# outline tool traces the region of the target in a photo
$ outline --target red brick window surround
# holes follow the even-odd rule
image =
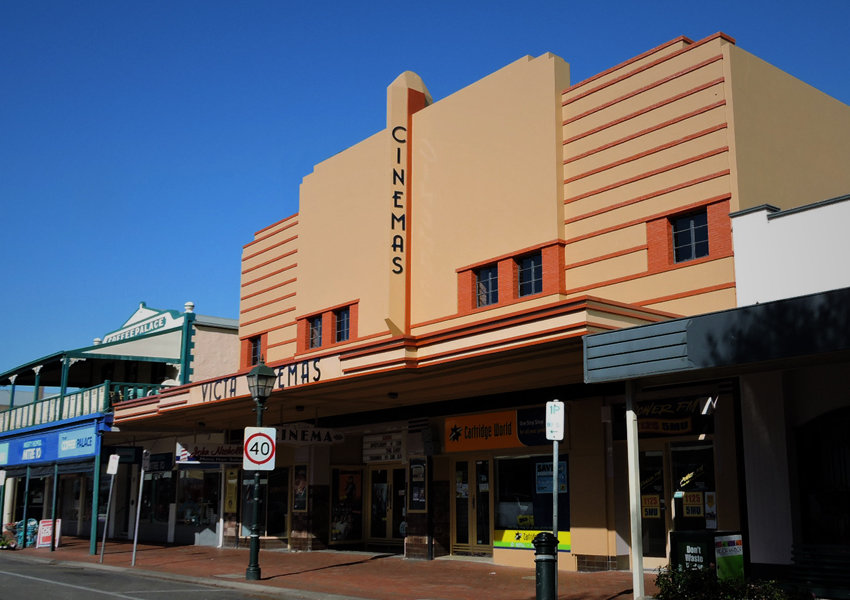
[[[661,215],[647,222],[647,242],[648,272],[655,273],[683,267],[732,256],[732,234],[728,200],[724,200],[697,207],[692,207],[686,210]],[[677,263],[674,247],[674,227],[692,225],[694,234],[701,237],[704,232],[700,227],[704,215],[707,226],[708,253],[704,255],[704,243],[691,240],[687,231],[684,236],[684,244],[693,241],[697,256],[688,253],[687,247]],[[679,240],[680,247],[683,242]]]
[[[563,242],[556,241],[508,255],[503,256],[464,267],[457,270],[458,284],[458,314],[465,314],[511,304],[539,296],[557,293],[564,288],[564,261]]]
[[[258,364],[260,357],[265,357],[265,352],[267,348],[267,334],[263,333],[240,340],[240,368],[247,368]]]
[[[297,343],[296,352],[300,353],[314,350],[327,348],[346,343],[357,338],[358,302],[351,303],[334,306],[319,312],[303,316],[296,319],[297,329]]]

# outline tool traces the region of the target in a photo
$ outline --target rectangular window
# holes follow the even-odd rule
[[[476,284],[477,306],[480,307],[498,303],[498,267],[495,265],[483,268],[476,271]]]
[[[542,254],[538,252],[534,254],[519,258],[517,261],[518,273],[518,296],[521,297],[541,293],[543,290],[542,265]]]
[[[349,340],[350,318],[350,312],[348,307],[347,307],[334,311],[335,319],[335,342],[343,342]]]
[[[251,338],[250,339],[250,364],[255,365],[259,364],[262,350],[261,336],[256,336]]]
[[[553,470],[552,455],[496,459],[495,530],[547,530],[553,527],[553,500],[552,496]],[[569,495],[567,470],[568,460],[567,455],[560,455],[558,467],[558,515],[559,529],[567,532],[570,528]]]
[[[319,315],[308,319],[308,325],[309,329],[308,333],[309,337],[309,348],[319,348],[322,344],[322,316]]]
[[[671,219],[674,261],[678,263],[704,257],[709,255],[707,212],[704,210],[699,212]]]

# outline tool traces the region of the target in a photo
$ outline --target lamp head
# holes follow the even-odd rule
[[[264,363],[264,360],[261,356],[259,363],[246,375],[249,389],[252,397],[259,401],[263,401],[269,397],[274,387],[276,376],[275,371]]]

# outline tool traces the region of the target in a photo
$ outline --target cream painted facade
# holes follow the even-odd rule
[[[182,420],[235,431],[254,419],[244,385],[223,383],[249,370],[256,349],[279,376],[265,421],[274,427],[305,421],[345,433],[345,444],[300,451],[284,469],[306,464],[315,519],[290,513],[285,544],[297,549],[340,545],[336,505],[340,473],[363,478],[361,546],[403,548],[408,556],[469,552],[491,554],[498,563],[531,565],[531,551],[497,543],[499,535],[514,535],[502,517],[509,512],[500,470],[530,456],[541,466],[551,446],[544,442],[450,448],[446,426],[506,412],[527,415],[558,395],[569,404],[568,438],[560,449],[569,474],[568,515],[561,569],[621,568],[628,563],[629,533],[623,522],[625,461],[609,415],[622,407],[623,388],[595,388],[583,385],[581,336],[736,306],[735,252],[730,213],[766,203],[788,206],[850,188],[850,172],[822,166],[850,163],[850,109],[737,48],[730,37],[721,34],[696,42],[680,37],[578,84],[569,83],[569,65],[557,56],[524,57],[445,98],[434,100],[419,76],[405,71],[387,89],[387,126],[317,165],[301,184],[299,212],[258,231],[242,252],[239,371],[211,383],[228,393],[183,390],[115,412],[127,431],[151,422],[178,429]],[[672,259],[671,219],[704,211],[708,229],[708,255],[677,263]],[[427,462],[428,507],[420,513],[402,503],[378,515],[376,490],[414,491],[409,465],[421,458]],[[740,524],[738,487],[718,484],[719,521],[731,529]],[[523,259],[539,261],[539,288],[523,296],[518,285]],[[367,455],[377,435],[399,442],[401,450],[373,461]],[[497,273],[498,300],[482,304],[481,272]],[[714,454],[715,469],[735,472],[735,458],[726,445]],[[716,439],[728,442],[734,419],[724,412]],[[545,528],[545,511],[521,520],[525,529]],[[801,156],[795,170],[786,165],[789,145]],[[682,434],[673,441],[687,445],[697,438]],[[769,103],[759,91],[762,86],[772,89]],[[543,491],[528,492],[536,507]],[[395,528],[403,514],[406,533]]]

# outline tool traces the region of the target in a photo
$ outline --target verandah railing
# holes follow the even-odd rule
[[[161,385],[130,383],[119,383],[106,381],[98,386],[51,396],[32,403],[18,406],[0,412],[0,433],[38,425],[43,425],[63,420],[112,410],[112,403],[157,394],[161,390]]]

